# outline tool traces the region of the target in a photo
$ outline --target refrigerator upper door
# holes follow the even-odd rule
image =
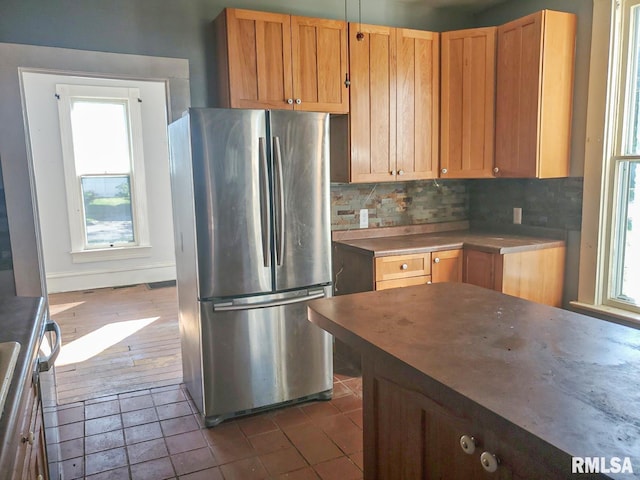
[[[273,172],[273,198],[275,242],[275,287],[277,291],[293,289],[311,285],[328,284],[331,280],[331,249],[329,182],[329,115],[322,113],[279,111],[270,111],[271,145]]]
[[[198,256],[198,295],[200,299],[267,293],[273,290],[272,278],[271,225],[269,200],[270,192],[267,155],[268,145],[266,137],[266,116],[264,111],[231,109],[208,109],[190,109],[193,176]]]

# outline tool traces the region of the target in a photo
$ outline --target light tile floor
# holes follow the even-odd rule
[[[334,378],[334,397],[331,401],[305,403],[225,422],[213,428],[204,428],[197,411],[183,385],[147,389],[47,408],[45,412],[47,425],[58,425],[47,430],[48,440],[59,459],[59,469],[65,480],[77,479],[150,480],[173,479],[205,480],[226,479],[335,479],[346,480],[362,478],[363,459],[362,428],[362,378],[337,374]]]

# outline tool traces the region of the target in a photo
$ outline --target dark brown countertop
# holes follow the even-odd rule
[[[470,400],[473,404],[494,413],[564,453],[575,456],[630,457],[636,477],[640,474],[640,331],[564,310],[538,304],[467,284],[445,283],[354,294],[309,302],[309,319],[360,352],[384,352],[419,374]]]
[[[8,472],[12,471],[19,440],[18,421],[22,417],[21,404],[24,390],[30,386],[35,358],[38,354],[39,341],[43,334],[46,318],[46,307],[43,297],[0,297],[0,342],[13,341],[20,343],[21,347],[10,387],[8,391],[0,424],[0,472]]]
[[[415,234],[345,240],[340,240],[336,243],[355,249],[375,257],[420,253],[452,249],[471,248],[491,253],[503,254],[565,246],[565,242],[561,240],[524,236],[494,234],[468,231],[464,230],[438,233]]]

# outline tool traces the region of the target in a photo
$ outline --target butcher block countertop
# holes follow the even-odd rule
[[[565,242],[561,240],[515,235],[507,235],[477,232],[464,230],[439,233],[425,233],[379,237],[375,238],[346,239],[337,241],[341,245],[358,250],[362,253],[377,257],[396,255],[401,255],[453,249],[470,248],[491,253],[503,254],[565,246]]]
[[[513,428],[530,438],[529,445],[542,445],[539,450],[558,460],[563,470],[571,472],[571,456],[630,457],[635,475],[617,474],[613,478],[640,477],[640,331],[564,310],[538,304],[468,284],[446,283],[354,294],[309,302],[309,320],[363,354],[363,370],[367,358],[395,365],[412,376],[412,385],[432,393],[458,397],[464,399],[472,413],[485,412],[507,422],[498,434]],[[505,240],[504,248],[519,248]]]

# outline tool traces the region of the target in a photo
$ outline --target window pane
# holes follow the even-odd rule
[[[134,243],[134,232],[132,216],[130,185],[130,176],[86,176],[81,178],[86,228],[86,242],[88,246],[94,246]]]
[[[71,106],[71,122],[73,135],[73,144],[76,167],[78,175],[93,174],[124,173],[130,172],[130,148],[127,105],[125,101],[73,99]]]
[[[631,6],[630,25],[630,37],[628,53],[628,80],[627,105],[626,107],[628,111],[623,120],[624,150],[623,155],[640,155],[640,149],[640,56],[640,6]]]
[[[640,170],[640,162],[621,162],[619,177],[618,217],[616,221],[616,239],[613,250],[614,265],[613,298],[634,304],[640,304],[640,200],[638,196],[638,174]]]

